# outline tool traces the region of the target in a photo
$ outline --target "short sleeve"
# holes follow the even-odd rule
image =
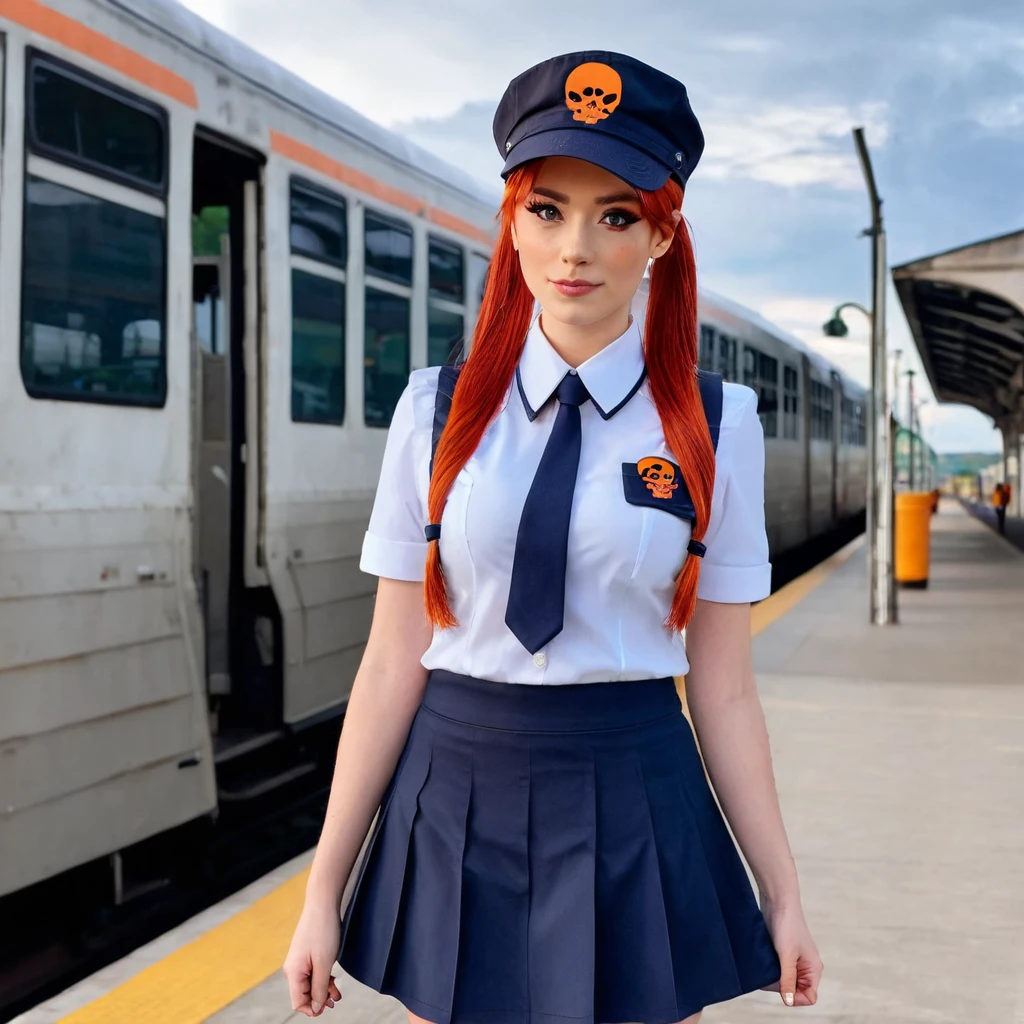
[[[765,453],[763,431],[757,412],[757,396],[750,388],[727,383],[723,404],[723,417],[716,467],[716,476],[709,527],[703,540],[707,548],[699,578],[698,598],[718,603],[749,603],[768,597],[771,589],[771,568],[765,522],[764,497]]]
[[[422,581],[425,577],[425,563],[428,545],[423,531],[427,524],[426,499],[430,437],[430,423],[425,421],[428,400],[432,411],[437,371],[433,367],[433,388],[429,379],[430,370],[414,371],[396,406],[387,436],[378,486],[367,530],[364,537],[359,568],[368,574],[405,581]]]

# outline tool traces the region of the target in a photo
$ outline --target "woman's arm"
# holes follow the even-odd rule
[[[325,822],[307,883],[307,901],[339,908],[344,889],[370,825],[406,741],[412,721],[425,689],[427,670],[419,663],[432,638],[432,627],[425,615],[422,583],[380,578],[368,641],[353,686],[343,724]]]
[[[716,603],[699,599],[686,633],[686,646],[690,669],[686,677],[686,699],[707,770],[725,814],[761,891],[776,906],[800,903],[796,870],[781,816],[764,717],[757,692],[752,665],[750,637],[750,604]]]
[[[687,701],[707,770],[726,817],[753,872],[761,894],[760,906],[780,960],[780,981],[774,985],[788,1006],[815,1004],[823,963],[804,920],[795,866],[782,820],[772,767],[767,731],[753,675],[750,639],[750,604],[698,601],[687,631],[687,650],[691,668],[686,677]]]

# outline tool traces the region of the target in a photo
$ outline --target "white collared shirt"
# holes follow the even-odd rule
[[[441,521],[440,553],[457,628],[436,629],[422,665],[498,682],[557,684],[645,679],[686,674],[688,666],[682,635],[664,628],[690,536],[689,522],[660,508],[630,504],[624,498],[623,463],[635,463],[647,456],[663,456],[677,463],[667,446],[646,378],[640,329],[635,321],[621,337],[576,368],[592,399],[581,406],[582,445],[569,529],[563,630],[535,655],[526,650],[504,622],[520,515],[555,418],[558,402],[551,397],[569,369],[534,321],[510,388],[478,447],[453,484]],[[710,523],[698,590],[700,599],[729,603],[751,603],[770,594],[770,568],[764,520],[764,442],[753,390],[726,382]],[[364,573],[419,582],[425,577],[428,478],[438,366],[414,371],[395,409],[360,564]]]

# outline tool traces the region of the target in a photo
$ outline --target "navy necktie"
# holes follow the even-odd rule
[[[581,448],[581,406],[590,396],[578,375],[573,372],[564,377],[555,392],[560,403],[554,424],[524,506],[518,532],[505,619],[507,625],[529,652],[536,653],[562,630],[564,618],[566,558],[570,516]]]

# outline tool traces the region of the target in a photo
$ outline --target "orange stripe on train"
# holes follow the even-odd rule
[[[481,242],[490,247],[494,240],[485,232],[464,220],[428,204],[412,195],[394,187],[383,184],[365,173],[341,163],[319,151],[282,133],[272,130],[270,134],[273,152],[304,165],[368,195],[405,210],[416,216],[425,216],[433,223]]]
[[[166,96],[194,109],[198,109],[198,100],[194,87],[190,82],[171,71],[75,20],[50,8],[35,0],[0,0],[0,16],[79,53],[89,57]]]

